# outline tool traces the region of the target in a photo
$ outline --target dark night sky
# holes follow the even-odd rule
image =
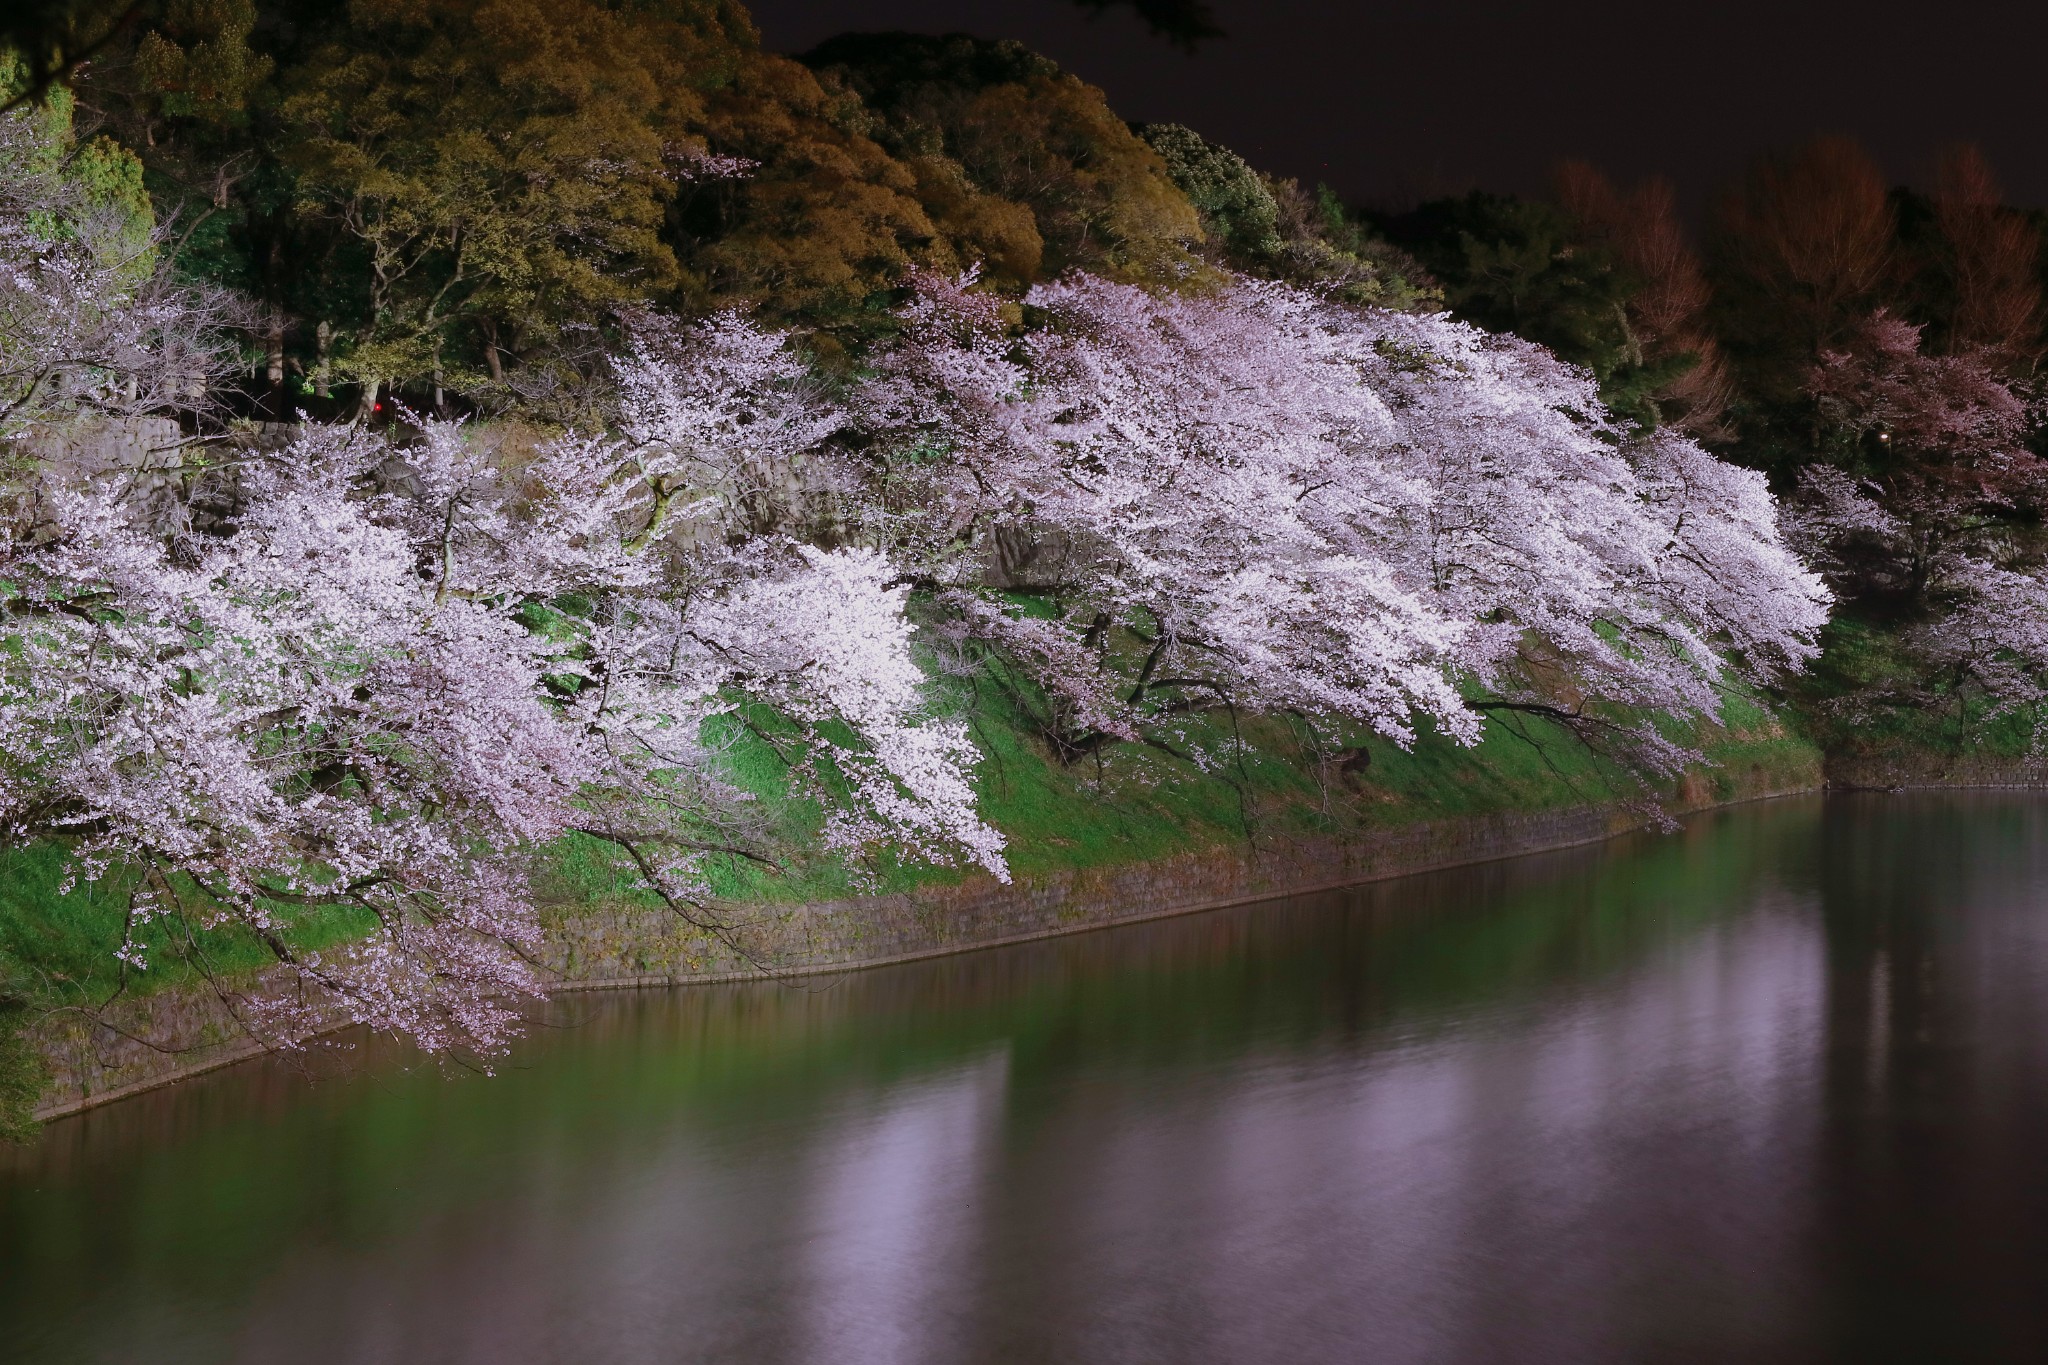
[[[753,9],[769,47],[794,53],[845,29],[902,29],[1018,38],[1105,90],[1124,118],[1185,122],[1267,170],[1328,182],[1350,198],[1392,204],[1470,187],[1539,192],[1557,159],[1582,156],[1622,179],[1663,172],[1695,208],[1757,153],[1830,131],[1860,138],[1895,181],[1926,184],[1938,149],[1955,140],[1977,141],[1999,170],[2014,203],[2048,207],[2048,7],[1933,0],[1889,12],[1877,5],[1766,3],[1679,5],[1652,0],[1358,4],[1289,0],[1213,0],[1226,36],[1187,56],[1148,34],[1128,12],[1096,19],[1062,0],[990,0],[972,5],[931,0],[756,0]]]

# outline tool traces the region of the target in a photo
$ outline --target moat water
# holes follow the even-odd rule
[[[2048,800],[2013,794],[1801,798],[1723,811],[1670,834],[833,979],[566,998],[494,1077],[471,1076],[374,1043],[294,1068],[255,1062],[50,1125],[36,1146],[0,1153],[0,1362],[636,1365],[646,1362],[1823,1362],[2048,1361]]]

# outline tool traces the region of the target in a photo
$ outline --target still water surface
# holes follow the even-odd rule
[[[819,982],[572,998],[495,1079],[453,1074],[373,1046],[313,1079],[255,1063],[52,1125],[37,1147],[0,1156],[0,1360],[11,1362],[567,1363],[865,1361],[1827,1362],[2048,1360],[2048,801],[2018,795],[1808,798],[1722,812],[1678,833]]]

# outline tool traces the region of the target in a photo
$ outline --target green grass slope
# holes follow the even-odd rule
[[[1427,733],[1408,751],[1376,740],[1367,765],[1345,768],[1318,751],[1300,725],[1276,718],[1245,721],[1238,746],[1225,722],[1191,725],[1173,753],[1129,744],[1073,766],[1057,763],[999,697],[958,697],[987,756],[978,774],[986,817],[1008,837],[1011,866],[1017,876],[1153,859],[1238,841],[1356,831],[1451,817],[1616,801],[1643,794],[1623,773],[1550,723],[1530,716],[1489,722],[1484,742],[1472,750]],[[41,1083],[37,1061],[20,1042],[20,1029],[44,1011],[100,1004],[117,992],[144,993],[192,983],[204,972],[231,978],[265,966],[267,952],[248,935],[224,929],[173,942],[165,925],[143,934],[152,965],[147,972],[126,971],[112,953],[121,940],[127,894],[118,880],[63,891],[65,854],[51,845],[0,853],[0,1129],[20,1124]],[[734,750],[740,779],[760,795],[767,821],[794,852],[778,872],[739,860],[712,869],[713,894],[726,901],[791,903],[911,888],[960,878],[965,871],[880,860],[858,865],[806,850],[821,818],[815,804],[787,797],[764,751]],[[1819,750],[1762,707],[1733,697],[1719,724],[1689,737],[1715,762],[1658,796],[1680,807],[1815,784]],[[641,898],[626,870],[597,842],[573,836],[545,851],[535,887],[542,900],[564,909]],[[362,933],[363,924],[326,914],[299,921],[289,935],[307,947]],[[1190,761],[1197,752],[1227,757]]]

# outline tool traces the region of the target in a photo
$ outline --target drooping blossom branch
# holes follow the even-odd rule
[[[50,424],[81,417],[181,414],[209,410],[214,400],[211,388],[230,351],[229,333],[243,313],[226,294],[174,279],[162,249],[169,235],[64,173],[62,149],[53,144],[41,110],[22,108],[0,113],[0,447],[45,434]]]
[[[1606,418],[1591,379],[1532,345],[1437,318],[1339,307],[1287,286],[1236,279],[1208,296],[1174,298],[1080,276],[1031,293],[1045,327],[1015,338],[965,282],[927,281],[903,315],[905,337],[862,400],[861,417],[901,486],[890,531],[963,636],[982,639],[1037,682],[1066,747],[1080,752],[1192,709],[1284,710],[1368,728],[1404,746],[1423,722],[1470,744],[1486,709],[1539,709],[1569,723],[1613,727],[1589,707],[1712,716],[1728,666],[1760,678],[1810,659],[1828,595],[1782,543],[1765,483],[1670,433],[1636,439]],[[1646,723],[1631,723],[1632,761],[1667,769],[1693,758]],[[1052,599],[1053,614],[1020,611],[1004,597],[1022,588]]]
[[[822,551],[776,535],[732,536],[741,515],[731,486],[669,487],[664,471],[746,462],[730,445],[769,417],[689,425],[695,446],[649,419],[639,439],[562,437],[524,458],[452,423],[424,423],[419,439],[398,445],[354,428],[310,428],[292,447],[195,478],[233,508],[228,533],[204,535],[137,515],[128,470],[50,467],[0,545],[7,652],[0,659],[0,814],[12,838],[70,837],[81,877],[122,874],[131,892],[125,959],[140,969],[150,920],[240,929],[263,941],[304,991],[271,995],[251,1019],[266,1037],[294,1040],[340,1009],[436,1049],[500,1047],[516,1024],[516,998],[541,988],[526,857],[570,829],[614,842],[672,905],[702,904],[707,856],[742,847],[748,803],[721,752],[745,726],[765,732],[827,811],[827,845],[853,851],[887,842],[912,856],[970,860],[1005,876],[1001,839],[974,814],[971,748],[961,725],[929,716],[893,571],[871,550]],[[731,319],[669,355],[679,393],[740,381],[772,393],[780,361],[758,333]]]

